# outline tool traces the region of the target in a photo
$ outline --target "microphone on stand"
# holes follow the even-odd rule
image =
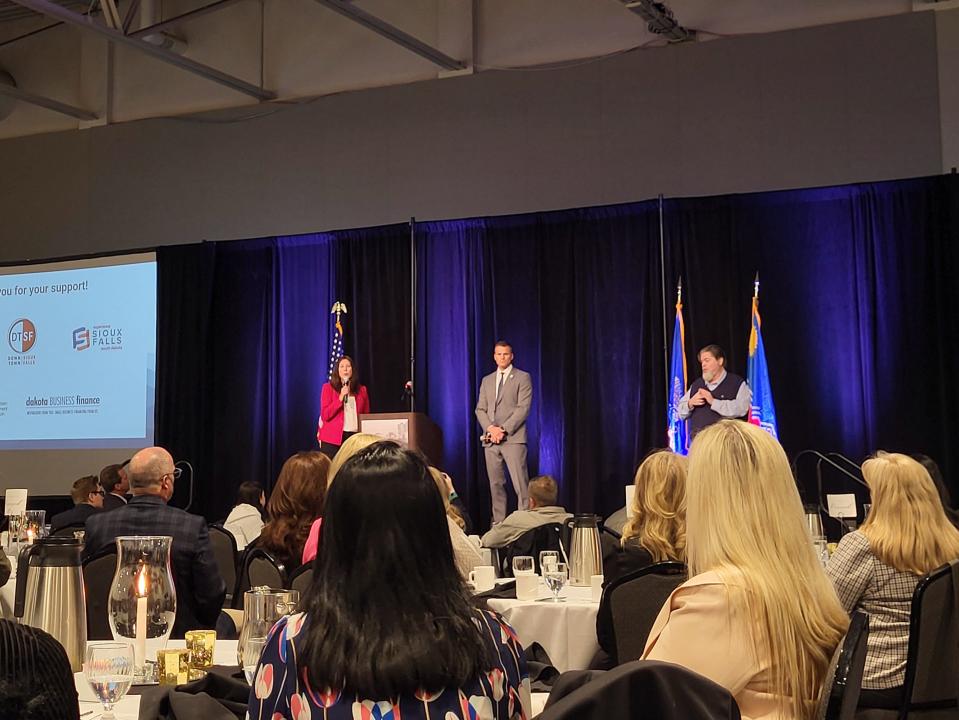
[[[413,383],[410,379],[405,383],[401,399],[402,400],[408,400],[414,396],[413,387]]]

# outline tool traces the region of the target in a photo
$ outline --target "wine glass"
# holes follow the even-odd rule
[[[515,556],[512,561],[513,576],[526,575],[532,575],[535,573],[534,566],[534,558],[531,556]]]
[[[249,637],[238,652],[238,663],[243,670],[247,683],[252,686],[260,657],[267,641],[267,637]]]
[[[116,642],[88,643],[83,668],[85,677],[93,691],[104,707],[103,720],[115,719],[113,712],[114,705],[126,695],[134,679],[134,650],[131,644]]]
[[[558,551],[547,551],[549,550],[539,552],[539,561],[541,573],[543,573],[545,578],[545,573],[549,567],[559,562],[559,555]]]
[[[552,602],[561,602],[566,600],[558,596],[568,581],[568,572],[567,563],[557,563],[547,566],[543,573],[543,576],[547,586],[553,595]]]

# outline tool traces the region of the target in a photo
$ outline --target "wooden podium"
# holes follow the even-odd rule
[[[399,412],[397,413],[384,413],[362,414],[359,417],[360,432],[376,435],[386,439],[397,440],[424,454],[432,465],[442,468],[443,458],[443,441],[442,430],[424,413]]]

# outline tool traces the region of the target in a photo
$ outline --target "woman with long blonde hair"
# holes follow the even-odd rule
[[[725,686],[736,699],[743,718],[805,720],[812,719],[830,659],[849,622],[820,564],[803,521],[803,508],[784,450],[769,434],[746,422],[726,420],[704,429],[692,443],[686,487],[688,580],[669,597],[650,632],[643,657],[681,664]]]
[[[475,567],[485,564],[477,546],[466,535],[461,524],[461,520],[450,500],[452,485],[451,480],[437,468],[429,466],[429,471],[443,502],[451,539],[455,564],[462,577],[466,580],[471,572]]]
[[[826,570],[846,611],[862,609],[870,615],[866,663],[859,703],[861,707],[900,708],[909,636],[909,626],[912,595],[921,576],[959,557],[959,533],[947,517],[930,473],[917,461],[904,454],[879,452],[862,465],[863,476],[870,489],[872,506],[860,529],[843,537]]]
[[[632,515],[623,528],[620,551],[606,561],[604,569],[606,582],[654,563],[669,561],[685,562],[686,548],[686,492],[687,458],[667,450],[657,450],[648,455],[636,471],[631,509]]]

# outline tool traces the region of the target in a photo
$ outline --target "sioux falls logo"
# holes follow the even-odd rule
[[[101,350],[122,350],[123,344],[123,332],[122,328],[100,323],[89,328],[82,326],[73,330],[72,335],[73,350],[81,351],[91,348],[97,348]]]

